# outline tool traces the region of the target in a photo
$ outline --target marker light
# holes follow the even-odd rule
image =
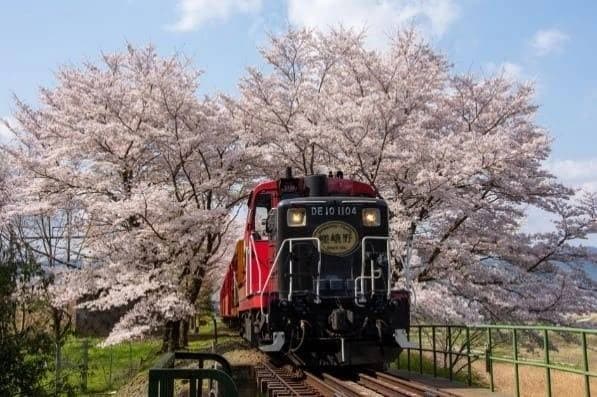
[[[362,211],[362,221],[364,226],[372,227],[379,226],[380,226],[380,210],[377,208],[364,208]]]
[[[301,227],[306,225],[306,212],[305,208],[290,208],[287,212],[287,223],[289,227]]]

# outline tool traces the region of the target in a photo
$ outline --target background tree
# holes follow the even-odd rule
[[[200,74],[184,56],[159,57],[154,49],[128,46],[125,52],[103,55],[100,61],[60,69],[55,88],[41,90],[41,105],[33,107],[15,98],[17,125],[9,125],[19,143],[1,148],[12,169],[8,183],[14,191],[1,214],[28,251],[43,259],[52,282],[44,291],[51,307],[61,313],[71,301],[93,310],[128,307],[105,343],[114,343],[164,329],[164,349],[174,349],[187,341],[188,325],[207,274],[223,260],[230,242],[235,214],[248,184],[263,176],[276,176],[288,164],[308,175],[326,167],[370,183],[389,204],[397,269],[411,265],[410,279],[400,279],[413,291],[418,315],[439,320],[489,320],[571,322],[575,315],[597,311],[597,287],[573,261],[595,259],[575,242],[596,231],[597,197],[593,194],[581,195],[559,183],[542,167],[550,152],[550,137],[534,120],[533,86],[496,76],[480,77],[453,73],[446,59],[410,31],[396,33],[384,51],[368,51],[363,44],[363,35],[341,29],[328,33],[290,29],[286,34],[272,37],[268,47],[262,50],[268,72],[250,68],[240,83],[240,98],[198,98]],[[556,218],[553,233],[527,234],[521,231],[527,207],[538,207]]]
[[[238,126],[248,144],[258,146],[263,154],[256,168],[272,176],[279,172],[280,164],[289,164],[310,175],[326,166],[372,184],[380,196],[389,202],[397,269],[410,262],[418,315],[439,320],[494,321],[499,320],[569,322],[572,314],[597,312],[597,287],[580,268],[561,264],[591,258],[589,252],[573,243],[596,231],[596,195],[575,196],[574,191],[560,184],[542,165],[550,153],[550,140],[545,130],[534,122],[533,85],[511,81],[500,75],[480,77],[452,73],[448,61],[411,31],[398,32],[383,51],[368,51],[363,44],[363,35],[341,29],[324,32],[290,29],[286,34],[271,37],[268,46],[261,51],[269,72],[250,68],[240,84],[240,100],[228,99]],[[526,234],[521,231],[528,207],[537,207],[557,217],[552,233]]]
[[[24,286],[34,277],[39,277],[40,270],[38,265],[17,245],[16,240],[8,241],[0,239],[0,303],[3,309],[0,314],[0,356],[3,358],[0,363],[0,394],[15,396],[44,396],[46,390],[44,382],[47,369],[47,362],[51,360],[53,349],[53,345],[51,337],[44,327],[44,322],[33,315],[43,304],[37,297],[35,292]]]
[[[30,251],[20,244],[19,240],[5,223],[0,222],[0,308],[0,358],[0,395],[21,396],[43,396],[45,388],[43,382],[47,370],[46,362],[50,360],[52,349],[52,342],[49,334],[45,328],[43,318],[34,314],[45,304],[38,296],[37,292],[31,289],[31,281],[41,276],[41,270]],[[6,182],[10,171],[0,158],[0,213],[9,197],[9,186]]]
[[[188,60],[178,55],[161,59],[152,47],[139,49],[129,46],[125,52],[103,55],[100,63],[87,63],[80,67],[62,68],[57,74],[56,89],[41,89],[41,107],[34,109],[16,98],[16,116],[21,128],[11,127],[19,141],[18,147],[3,148],[20,171],[13,182],[18,193],[9,207],[11,215],[57,213],[65,209],[65,203],[81,213],[81,226],[85,231],[85,266],[61,277],[68,281],[70,290],[55,294],[60,298],[73,299],[87,308],[101,310],[128,305],[132,308],[122,317],[108,338],[107,344],[140,336],[166,325],[165,348],[176,349],[180,341],[180,328],[185,333],[206,272],[214,262],[230,223],[229,211],[244,194],[243,152],[239,148],[235,134],[229,133],[227,113],[217,101],[207,98],[200,100],[197,95],[199,73]]]

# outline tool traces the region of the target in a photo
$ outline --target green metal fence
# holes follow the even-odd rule
[[[210,353],[186,352],[181,351],[163,355],[154,367],[149,370],[149,378],[148,397],[174,397],[175,380],[179,379],[187,381],[189,385],[187,394],[191,397],[197,397],[202,395],[203,380],[209,380],[211,390],[213,381],[217,382],[218,388],[224,397],[233,397],[238,396],[238,391],[236,386],[231,377],[231,369],[230,365],[226,359],[219,355]],[[175,368],[176,360],[192,360],[197,362],[199,368]],[[211,361],[219,364],[222,369],[204,369],[203,367],[206,361]]]
[[[589,329],[546,326],[500,325],[413,325],[410,330],[409,337],[411,341],[418,342],[418,347],[407,349],[406,356],[406,370],[424,373],[424,353],[428,354],[426,359],[431,361],[431,372],[437,378],[439,368],[447,369],[447,377],[452,381],[457,374],[471,386],[473,382],[472,362],[481,359],[485,360],[485,368],[489,377],[489,388],[495,392],[494,373],[494,363],[507,363],[513,366],[514,395],[520,397],[520,366],[545,368],[545,395],[552,397],[552,373],[556,371],[582,376],[584,384],[584,396],[591,397],[591,378],[597,378],[597,372],[590,371],[588,337],[597,338],[597,329]],[[550,356],[550,346],[555,338],[562,340],[567,340],[571,343],[578,343],[578,354],[581,358],[580,366],[558,362]],[[522,339],[527,345],[533,343],[542,348],[542,360],[524,358],[520,351]],[[438,355],[443,356],[444,365],[438,367]],[[510,347],[506,350],[502,345],[505,340],[509,340]],[[414,357],[418,362],[415,369],[413,365]],[[423,343],[425,338],[427,343]]]

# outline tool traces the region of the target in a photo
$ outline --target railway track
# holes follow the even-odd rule
[[[421,396],[426,397],[458,397],[454,394],[443,391],[415,381],[404,379],[391,374],[380,372],[375,372],[371,373],[358,373],[358,383],[385,396],[394,396],[417,397]]]
[[[266,393],[272,397],[288,397],[295,396],[318,397],[322,396],[319,392],[304,381],[302,374],[284,367],[278,366],[271,362],[258,364],[255,368],[255,372],[258,388],[261,392]]]
[[[265,363],[258,364],[255,368],[257,384],[260,391],[272,397],[300,396],[315,397],[357,397],[374,396],[419,397],[457,397],[456,395],[437,389],[421,383],[401,378],[388,373],[372,371],[349,371],[345,373],[336,373],[332,374],[327,372],[317,373],[306,371],[291,367],[278,365],[270,361]]]

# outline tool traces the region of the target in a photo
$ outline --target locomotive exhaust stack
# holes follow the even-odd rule
[[[259,184],[252,192],[248,201],[248,214],[244,238],[239,241],[220,293],[220,310],[224,320],[239,327],[243,336],[265,352],[280,352],[299,357],[300,362],[319,365],[382,365],[397,356],[402,348],[411,347],[405,335],[409,325],[409,292],[391,290],[392,272],[389,245],[387,204],[376,197],[375,190],[368,184],[343,178],[343,173],[294,177],[288,167],[284,178]]]
[[[321,174],[315,174],[317,175],[312,175],[304,177],[304,182],[305,186],[308,190],[308,195],[311,197],[316,197],[327,196],[327,182],[328,176]]]

